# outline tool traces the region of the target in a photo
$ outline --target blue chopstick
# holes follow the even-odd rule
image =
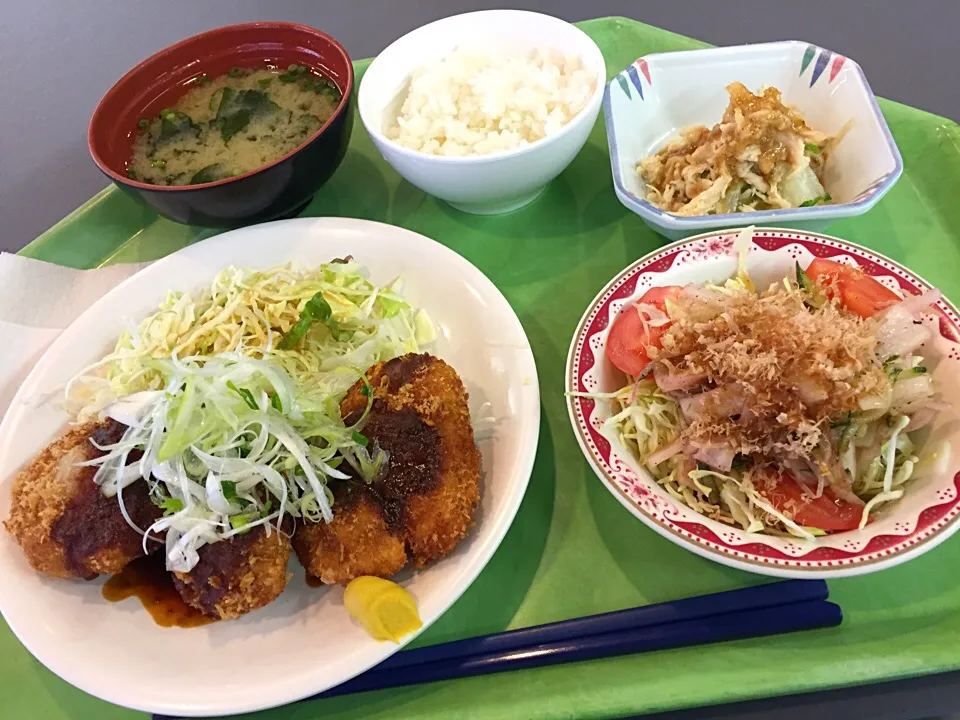
[[[490,653],[507,652],[535,645],[564,642],[583,637],[656,626],[679,621],[692,620],[739,611],[764,608],[811,600],[826,600],[829,591],[824,580],[788,580],[595,615],[440,644],[397,653],[375,667],[378,671]]]
[[[786,605],[730,613],[720,616],[673,622],[663,625],[573,639],[563,642],[539,645],[515,651],[497,652],[383,670],[378,667],[338,686],[308,699],[321,699],[355,693],[517,670],[688,646],[752,638],[840,625],[843,613],[838,605],[820,600],[814,600]]]
[[[317,699],[354,693],[576,661],[776,634],[838,625],[842,619],[841,608],[825,601],[828,596],[827,583],[821,580],[789,580],[579,618],[436,645],[398,653],[364,674],[309,699]],[[170,720],[156,714],[153,720]]]

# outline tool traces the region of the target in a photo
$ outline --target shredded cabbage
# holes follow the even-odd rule
[[[816,174],[808,162],[803,165],[790,171],[779,185],[780,196],[788,203],[788,207],[804,207],[814,203],[822,198],[830,199]]]
[[[881,504],[901,498],[904,493],[903,487],[922,469],[924,474],[938,471],[950,455],[950,444],[943,443],[929,450],[923,460],[914,455],[915,445],[905,430],[910,420],[909,416],[884,416],[864,423],[854,423],[849,432],[850,440],[840,454],[840,462],[853,479],[853,491],[865,501],[860,527],[864,527],[872,512]],[[793,535],[807,540],[825,533],[821,529],[800,526],[771,505],[752,485],[749,470],[725,474],[702,468],[687,472],[686,477],[680,477],[680,466],[675,460],[669,460],[653,469],[654,476],[671,495],[696,511],[713,519],[742,527],[746,531]],[[592,398],[614,400],[619,410],[606,421],[616,430],[621,443],[643,461],[651,454],[675,441],[679,436],[682,423],[679,404],[673,398],[659,390],[652,379],[626,385],[615,393],[588,395]]]
[[[415,351],[436,339],[433,324],[425,311],[414,309],[402,296],[402,279],[381,287],[371,284],[355,262],[326,262],[313,270],[297,271],[287,266],[259,272],[231,267],[217,274],[209,287],[198,294],[170,293],[155,313],[121,335],[112,353],[79,373],[66,387],[66,409],[80,421],[91,419],[115,400],[137,392],[164,388],[165,377],[149,360],[158,358],[206,356],[237,350],[250,357],[264,359],[287,373],[313,404],[322,403],[330,396],[345,391],[359,378],[358,368],[367,368],[377,362]],[[296,324],[306,303],[319,292],[329,305],[343,336],[337,340],[323,324],[314,324],[301,342],[291,350],[278,350],[280,336]]]
[[[660,390],[653,380],[641,380],[623,388],[612,396],[622,409],[607,420],[607,424],[616,428],[621,442],[635,453],[644,458],[659,448],[668,445],[676,439],[682,426],[680,410],[676,402]]]

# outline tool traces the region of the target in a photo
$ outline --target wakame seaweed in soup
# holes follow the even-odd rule
[[[173,105],[153,117],[141,119],[126,172],[132,179],[156,185],[189,185],[210,182],[246,173],[276,160],[296,148],[328,121],[340,103],[341,93],[331,81],[312,73],[306,66],[290,65],[286,70],[234,68],[218,78],[202,77],[192,82],[189,90]]]

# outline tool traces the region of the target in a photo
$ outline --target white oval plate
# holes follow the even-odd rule
[[[568,397],[569,417],[584,454],[603,483],[624,507],[662,536],[706,558],[750,572],[785,577],[828,578],[869,573],[904,562],[935,547],[960,528],[960,318],[955,307],[943,297],[925,318],[934,330],[934,340],[922,349],[937,386],[950,408],[940,413],[930,429],[920,431],[920,453],[928,443],[950,440],[954,451],[947,473],[910,483],[903,499],[882,509],[874,521],[862,530],[835,534],[809,541],[750,533],[709,519],[671,498],[604,424],[611,414],[610,403],[581,397]],[[609,327],[621,308],[655,286],[723,281],[734,274],[738,263],[732,249],[736,231],[705,234],[667,246],[635,262],[613,278],[588,307],[572,339],[566,369],[566,391],[609,392],[621,388],[625,378],[604,356]],[[814,257],[825,257],[859,267],[899,294],[919,294],[932,286],[894,261],[855,244],[819,234],[757,228],[749,250],[748,269],[759,288],[793,275],[796,261],[805,268]]]
[[[172,254],[125,281],[92,306],[55,341],[21,387],[0,427],[0,518],[9,515],[11,482],[17,469],[62,431],[68,417],[49,403],[38,405],[36,399],[65,382],[70,376],[111,349],[126,317],[136,321],[151,312],[170,290],[195,291],[226,266],[263,269],[290,262],[305,268],[349,254],[369,270],[371,281],[381,284],[403,275],[410,303],[427,309],[437,326],[439,340],[431,351],[451,364],[465,382],[473,412],[489,401],[495,430],[478,438],[484,473],[476,525],[452,555],[422,571],[402,574],[402,584],[416,597],[425,629],[453,604],[486,565],[509,528],[526,490],[538,442],[539,396],[535,364],[524,330],[507,301],[491,281],[462,257],[433,240],[397,227],[362,220],[323,218],[280,221],[228,232]],[[158,627],[135,599],[113,604],[100,597],[102,583],[47,579],[32,571],[10,534],[0,530],[0,610],[13,631],[38,660],[69,683],[104,700],[143,711],[186,716],[234,714],[276,706],[318,693],[352,678],[396,652],[398,645],[374,642],[345,612],[340,587],[307,588],[302,568],[292,560],[293,578],[278,601],[241,619],[188,629]]]

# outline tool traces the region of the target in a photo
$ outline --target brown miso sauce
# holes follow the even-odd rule
[[[214,622],[214,619],[204,615],[184,602],[174,586],[171,574],[165,569],[163,553],[155,554],[137,559],[130,563],[119,573],[112,575],[103,586],[102,596],[109,601],[117,602],[133,597],[138,598],[159,627],[195,627]]]
[[[308,572],[305,573],[305,578],[307,586],[315,588],[324,587],[325,585],[320,578],[312,575]]]

